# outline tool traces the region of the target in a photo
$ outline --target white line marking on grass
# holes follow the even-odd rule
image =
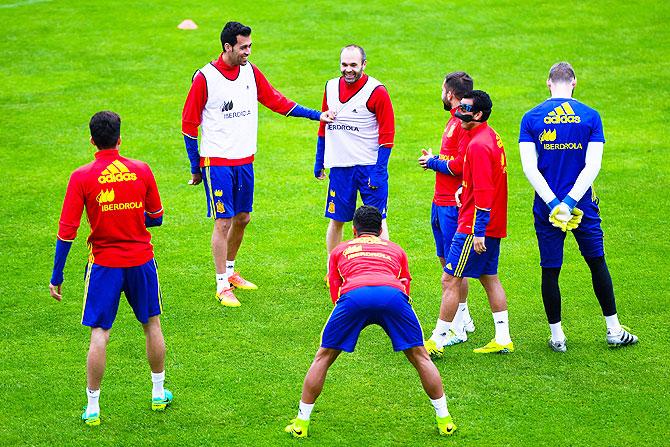
[[[38,3],[50,2],[53,0],[25,0],[23,1],[11,4],[0,4],[0,9],[14,8],[16,7],[25,6]]]

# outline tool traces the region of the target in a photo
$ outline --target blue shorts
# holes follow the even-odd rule
[[[82,321],[83,325],[97,328],[110,329],[115,319],[119,306],[121,291],[125,294],[127,300],[132,308],[137,320],[144,324],[148,322],[149,318],[161,314],[162,310],[162,299],[155,260],[153,259],[139,266],[123,268],[104,267],[90,262],[87,266],[85,280],[85,288]]]
[[[474,235],[461,233],[456,233],[453,239],[447,259],[444,271],[449,274],[456,277],[463,277],[478,278],[482,275],[497,275],[498,263],[500,251],[500,238],[485,237],[486,251],[481,254],[477,254],[474,250],[473,245]]]
[[[349,167],[336,167],[330,168],[329,177],[329,187],[326,205],[325,217],[341,222],[348,222],[352,220],[356,208],[357,192],[359,192],[364,205],[374,206],[382,213],[382,217],[386,219],[388,192],[388,176],[385,180],[383,185],[376,189],[370,189],[369,184],[370,171],[375,168],[374,164]]]
[[[202,168],[202,175],[207,201],[207,217],[220,218],[231,218],[240,212],[252,212],[254,185],[254,176],[253,163],[239,166],[211,166]]]
[[[550,268],[557,268],[562,266],[563,260],[563,250],[566,233],[550,224],[548,219],[549,211],[546,206],[542,212],[534,211],[535,227],[540,254],[540,266]],[[576,239],[582,256],[586,258],[604,256],[603,232],[597,202],[591,201],[576,205],[585,213],[578,228],[571,231]]]
[[[438,206],[433,202],[431,212],[431,222],[436,248],[436,253],[438,257],[445,258],[449,252],[452,241],[458,225],[458,206]]]
[[[341,296],[338,300],[322,332],[321,347],[340,350],[348,352],[353,352],[360,333],[367,325],[376,324],[381,326],[390,338],[395,351],[401,351],[418,346],[423,346],[423,334],[420,324],[407,296],[398,289],[388,286],[367,286],[354,289]]]

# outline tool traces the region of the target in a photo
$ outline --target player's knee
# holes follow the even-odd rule
[[[143,327],[145,334],[152,334],[157,331],[160,332],[161,330],[160,321],[159,316],[154,316],[149,318],[147,323],[142,325],[144,326]]]
[[[317,352],[315,356],[314,363],[330,366],[336,359],[339,355],[340,351],[328,348],[320,348]]]
[[[231,225],[231,220],[233,219],[227,218],[216,218],[214,228],[216,232],[227,234],[228,231]]]
[[[587,264],[590,268],[592,270],[603,269],[603,268],[607,269],[606,261],[604,256],[593,257],[589,257],[585,256],[584,258]]]
[[[340,221],[332,219],[330,219],[329,226],[332,229],[338,231],[342,230],[345,222]]]
[[[460,278],[455,277],[445,272],[444,272],[441,279],[442,285],[444,289],[448,289],[456,287],[458,287],[460,282]]]
[[[431,362],[430,358],[427,352],[423,346],[416,347],[410,348],[404,351],[407,358],[414,366],[418,368],[426,361]]]
[[[106,329],[100,328],[93,328],[91,331],[91,338],[90,342],[92,347],[103,348],[108,344],[110,335],[110,331]]]
[[[250,223],[251,217],[250,213],[238,213],[234,218],[234,222],[236,226],[240,226],[244,227]]]

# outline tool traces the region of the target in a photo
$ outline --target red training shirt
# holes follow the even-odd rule
[[[365,286],[389,286],[397,288],[409,296],[411,276],[409,272],[407,255],[400,246],[392,242],[380,239],[379,237],[366,235],[341,243],[331,252],[329,260],[328,280],[331,297],[334,304],[340,296],[354,289]]]
[[[507,167],[506,158],[502,141],[499,136],[486,122],[469,131],[471,140],[467,148],[464,160],[463,173],[463,191],[461,197],[462,204],[458,221],[458,233],[473,234],[477,209],[490,210],[490,219],[484,235],[491,237],[500,238],[506,237],[508,188],[507,187]]]
[[[442,138],[441,147],[438,159],[447,161],[449,169],[453,175],[436,172],[435,194],[432,202],[439,206],[457,206],[454,197],[457,190],[462,184],[463,161],[466,149],[470,139],[469,133],[461,127],[461,120],[455,117],[454,115],[458,108],[453,108],[450,112],[451,116],[446,125]]]
[[[154,257],[150,234],[145,227],[145,210],[151,218],[157,218],[163,215],[163,209],[155,180],[152,171],[146,163],[120,156],[117,149],[97,150],[93,162],[78,168],[71,174],[66,192],[59,224],[58,238],[64,241],[73,241],[76,237],[84,207],[92,231],[87,240],[90,252],[89,261],[105,267],[131,267],[144,264]]]
[[[392,104],[388,92],[384,86],[380,85],[373,90],[366,104],[366,106],[370,112],[375,114],[379,127],[378,145],[390,148],[392,148],[394,143],[395,130],[394,115]],[[352,84],[348,84],[341,76],[339,80],[339,99],[342,103],[346,102],[362,89],[368,79],[368,74],[363,74],[360,79]],[[321,122],[318,133],[318,137],[325,137],[325,122]],[[322,103],[322,111],[327,111],[328,109],[326,92],[325,91]]]

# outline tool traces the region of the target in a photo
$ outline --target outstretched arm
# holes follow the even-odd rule
[[[286,116],[306,118],[317,121],[332,122],[334,117],[332,113],[328,111],[320,112],[316,110],[304,107],[294,101],[287,98],[270,84],[262,72],[254,65],[252,65],[257,87],[257,98],[260,103],[274,112],[282,114]]]

